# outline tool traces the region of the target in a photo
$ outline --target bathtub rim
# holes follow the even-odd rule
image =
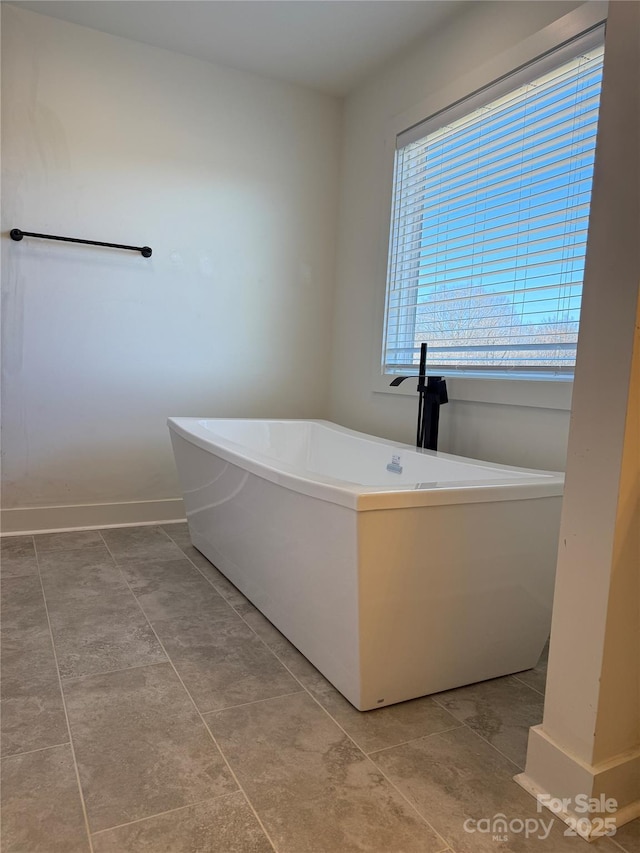
[[[166,422],[170,432],[235,466],[282,486],[305,495],[360,511],[426,506],[525,500],[563,495],[564,476],[562,472],[543,471],[479,460],[438,451],[432,451],[351,429],[323,419],[190,417],[169,417]],[[459,481],[450,486],[417,483],[402,485],[393,490],[378,486],[368,486],[334,478],[314,472],[313,479],[303,475],[298,468],[254,450],[248,451],[245,445],[221,438],[215,439],[200,426],[201,421],[219,422],[316,424],[347,435],[383,444],[395,450],[408,451],[458,462],[524,474],[528,479],[495,480],[489,483],[474,481]]]

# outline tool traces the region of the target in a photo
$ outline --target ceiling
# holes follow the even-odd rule
[[[12,5],[208,61],[311,87],[333,95],[345,95],[378,67],[395,57],[459,10],[464,0],[25,0]]]

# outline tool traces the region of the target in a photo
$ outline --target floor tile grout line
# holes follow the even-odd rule
[[[61,684],[67,684],[78,679],[89,678],[139,668],[143,666],[151,666],[165,664],[167,660],[150,662],[108,670],[101,670],[73,676],[64,676],[60,674]],[[108,565],[123,575],[122,569],[103,540],[102,544],[94,543],[77,548],[59,549],[43,552],[43,554],[62,554],[70,552],[95,548],[105,549],[107,551]],[[40,567],[39,561],[36,556],[37,565],[44,596],[46,601],[45,585],[41,575],[47,576],[50,572]],[[135,595],[125,579],[124,586],[120,589],[112,591],[118,592],[129,593],[137,604]],[[96,594],[96,598],[100,597],[110,590],[99,590]],[[55,575],[55,568],[50,573]],[[53,632],[51,628],[51,636]]]
[[[631,848],[623,845],[617,838],[617,832],[615,836],[604,836],[609,838],[623,853],[631,853]],[[640,821],[640,816],[629,823],[633,823],[635,821]],[[621,826],[625,826],[628,824],[624,824]]]
[[[8,575],[0,572],[0,583],[6,583],[7,581],[11,581],[15,579],[21,579],[27,577],[34,577],[37,575],[33,572],[27,572],[23,574],[10,574]]]
[[[459,723],[458,725],[424,735],[419,736],[399,743],[367,752],[364,753],[370,757],[374,756],[382,752],[408,745],[415,742],[424,740],[453,731],[464,728],[464,723]]]
[[[398,787],[393,782],[371,757],[366,753],[331,714],[308,689],[307,692],[311,698],[318,706],[356,747],[360,751],[367,761],[369,761],[388,783],[419,817],[422,822],[446,845],[438,852],[441,853],[449,847],[449,842],[431,823]]]
[[[205,579],[217,594],[229,607],[234,613],[238,613],[233,606],[224,595],[220,592],[211,579],[207,577],[185,552],[179,543],[175,540],[171,538],[167,532],[163,530],[163,532],[176,547],[181,551],[183,558],[187,560],[199,575]],[[122,573],[122,567],[115,556],[111,552],[107,545],[109,552]]]
[[[18,538],[23,536],[32,540],[31,543],[34,549],[34,554],[36,549],[34,538],[34,534],[19,534],[12,535],[0,534],[0,556],[2,549],[2,542],[10,543],[13,539]]]
[[[200,712],[203,716],[220,712],[224,712],[258,704],[276,699],[285,698],[291,696],[298,695],[302,692],[304,692],[304,688],[301,687],[301,689],[284,694],[279,694],[274,696],[270,696],[248,702],[242,703],[237,705],[227,706],[205,710],[204,709]]]
[[[238,795],[243,793],[241,789],[214,797],[210,797],[181,806],[130,821],[105,828],[92,833],[93,837],[120,829],[129,826],[137,824],[170,814],[185,810],[202,804],[216,801]]]
[[[2,557],[1,544],[0,546],[0,583],[13,577],[21,577],[30,576],[29,574],[25,575],[10,575],[6,576],[2,571]],[[29,535],[34,552],[34,557],[36,560],[36,568],[37,566],[37,552],[35,543],[33,535]],[[0,543],[6,537],[0,536]]]
[[[512,674],[511,678],[512,677],[520,683],[544,698],[545,694],[544,692],[540,691],[536,688],[522,680],[515,674]]]
[[[38,549],[37,544],[35,544],[36,556],[43,556],[46,554],[53,554],[62,553],[70,551],[84,550],[85,548],[100,547],[100,543],[94,543],[89,543],[61,548],[45,549]]]
[[[62,746],[67,746],[71,743],[67,740],[66,742],[62,742],[45,747],[38,748],[31,750],[27,750],[16,753],[13,753],[0,756],[0,761],[3,761],[14,758],[35,753],[58,748]]]
[[[160,529],[164,535],[172,541],[175,542],[170,535],[164,528],[162,525],[158,525],[158,529]]]
[[[69,738],[69,744],[73,762],[80,801],[83,814],[89,849],[89,853],[93,853],[93,847],[87,810],[78,767],[72,733],[62,681],[53,631],[43,582],[40,570],[39,560],[36,551],[36,562],[38,570],[38,577],[40,584],[50,636],[62,702]]]
[[[461,723],[465,727],[482,741],[488,745],[504,758],[512,764],[520,774],[525,769],[503,752],[487,739],[481,735],[465,722]],[[448,710],[442,704],[432,697],[434,702],[440,706],[444,710]]]
[[[196,570],[215,590],[223,599],[229,603],[225,597],[220,592],[215,586],[214,582],[204,574],[204,573],[193,561],[186,553],[181,546],[176,540],[172,539],[171,540],[182,552],[184,556],[191,564]],[[219,571],[215,566],[211,563],[212,567]],[[203,554],[203,559],[206,559]],[[192,545],[192,547],[196,547]]]
[[[300,681],[286,664],[278,655],[252,627],[239,612],[235,611],[266,647],[289,673],[301,686],[303,690],[330,720],[336,725],[363,756],[366,760],[370,762],[409,807],[420,819],[446,846],[437,853],[444,853],[449,846],[449,842],[434,827],[417,808],[378,766],[354,739],[319,701],[309,689]],[[274,700],[281,697],[273,697]]]
[[[137,669],[144,667],[164,665],[167,663],[167,660],[149,662],[105,671],[101,670],[81,675],[74,676],[62,677],[63,684],[67,684],[81,679],[97,677],[105,675]]]
[[[83,551],[95,549],[96,550],[104,550],[104,539],[102,544],[99,542],[87,543],[81,546],[66,548],[52,549],[43,551],[39,551],[36,546],[36,557],[39,558],[45,557],[49,555],[64,555],[70,552]],[[42,567],[41,570],[46,571],[46,567]]]
[[[175,674],[186,693],[211,740],[219,752],[227,768],[250,808],[273,850],[278,853],[277,849],[256,810],[223,751],[210,729],[184,682],[140,602],[131,588],[125,574],[104,538],[102,537],[106,547],[120,571],[139,608],[166,656]]]

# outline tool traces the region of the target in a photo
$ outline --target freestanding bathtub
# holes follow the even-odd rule
[[[534,667],[549,635],[563,478],[562,474],[503,466],[413,448],[320,421],[172,418],[168,421],[193,544],[224,573],[357,709],[365,710]]]

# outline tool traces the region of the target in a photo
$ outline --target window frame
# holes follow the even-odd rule
[[[387,294],[387,269],[389,253],[396,144],[398,136],[463,102],[548,54],[554,53],[579,37],[606,23],[607,3],[597,0],[581,6],[483,65],[472,74],[466,75],[395,117],[389,122],[384,141],[385,179],[385,195],[389,203],[381,222],[384,228],[377,265],[378,298],[376,305],[376,323],[372,391],[382,393],[414,395],[413,382],[409,379],[402,385],[392,388],[388,385],[397,373],[383,373],[385,309]],[[572,376],[538,377],[510,376],[504,373],[496,376],[464,376],[443,371],[448,381],[450,399],[455,400],[539,407],[566,410],[571,409]]]

